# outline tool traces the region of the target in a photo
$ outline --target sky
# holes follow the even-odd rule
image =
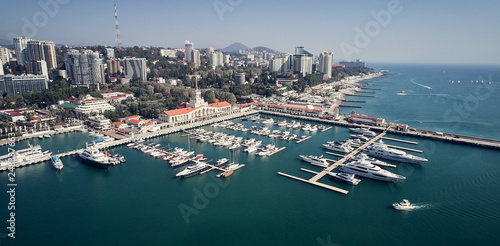
[[[50,40],[59,44],[78,45],[115,45],[114,3],[117,5],[122,46],[184,47],[185,39],[193,42],[196,48],[223,48],[235,42],[240,42],[250,47],[263,46],[283,52],[293,53],[296,46],[303,46],[316,55],[325,49],[333,53],[335,61],[361,59],[368,62],[493,64],[500,64],[500,0],[457,0],[453,1],[409,0],[310,0],[306,1],[284,0],[164,0],[141,1],[133,0],[0,0],[0,39],[10,40],[16,36],[26,36],[41,40]]]

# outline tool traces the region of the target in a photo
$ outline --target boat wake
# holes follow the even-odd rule
[[[432,87],[421,84],[420,84],[416,82],[412,79],[410,81],[415,84],[430,90],[432,89]]]
[[[413,205],[412,203],[413,210],[429,209],[432,208],[432,204],[418,203],[414,203]]]

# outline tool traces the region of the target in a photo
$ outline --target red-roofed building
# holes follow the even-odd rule
[[[128,124],[133,126],[140,127],[144,125],[144,122],[142,120],[134,119],[128,119]]]
[[[126,123],[120,122],[113,122],[112,124],[115,129],[123,129],[127,127],[128,125]]]
[[[369,116],[356,114],[357,113],[353,112],[347,117],[349,122],[361,124],[370,125],[382,126],[385,125],[385,120],[386,119]]]

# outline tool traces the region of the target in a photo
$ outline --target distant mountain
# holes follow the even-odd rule
[[[240,50],[246,50],[250,49],[250,48],[243,44],[239,43],[234,43],[222,49],[219,49],[223,52],[238,52]]]
[[[0,45],[3,46],[8,46],[13,45],[13,41],[11,40],[4,39],[0,39]]]
[[[265,51],[269,53],[282,53],[266,47],[260,46],[258,46],[252,49],[245,45],[237,42],[238,43],[234,43],[222,49],[219,49],[220,51],[225,52],[237,52],[240,50],[252,50],[256,51],[261,52]]]

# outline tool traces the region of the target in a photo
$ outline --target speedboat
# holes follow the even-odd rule
[[[355,174],[344,172],[337,173],[329,172],[328,175],[337,180],[345,182],[352,185],[358,185],[361,180],[355,178]]]
[[[419,164],[429,161],[425,158],[420,157],[408,154],[404,151],[391,148],[381,142],[379,143],[375,143],[369,146],[362,151],[367,154],[374,157],[397,161],[402,162],[414,164]]]
[[[407,199],[403,199],[401,202],[395,203],[392,204],[393,208],[397,210],[406,210],[406,211],[414,209],[414,207]]]
[[[326,158],[325,157],[324,159],[322,155],[318,157],[319,156],[307,155],[299,155],[303,160],[310,163],[310,164],[326,168],[327,166],[328,168],[329,164]]]
[[[339,167],[339,171],[352,173],[359,176],[378,180],[390,182],[397,182],[395,181],[406,179],[404,176],[392,173],[379,167],[372,164],[365,160],[359,160],[361,161],[351,162],[346,164],[346,165]]]

